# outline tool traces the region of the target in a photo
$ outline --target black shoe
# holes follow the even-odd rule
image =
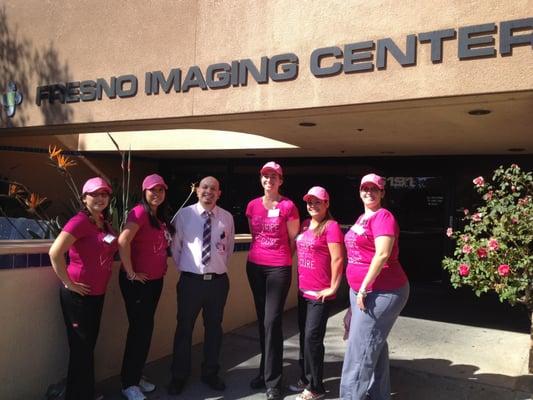
[[[171,395],[179,395],[183,391],[186,381],[185,379],[175,378],[173,378],[170,383],[168,387],[168,394]]]
[[[269,400],[281,400],[282,398],[280,390],[277,388],[268,388],[266,392],[266,399]]]
[[[224,382],[216,375],[212,375],[210,376],[203,376],[201,377],[201,381],[207,385],[213,390],[220,391],[226,390],[226,386]]]
[[[257,376],[251,380],[250,383],[250,387],[253,389],[262,389],[266,387],[264,380],[262,376]]]

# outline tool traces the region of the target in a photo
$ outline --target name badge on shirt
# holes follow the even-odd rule
[[[111,244],[116,240],[116,236],[113,235],[109,233],[103,238],[103,242],[108,243],[106,244]]]
[[[357,234],[358,235],[362,235],[366,232],[365,231],[364,227],[358,224],[356,224],[351,227],[351,230]]]
[[[275,217],[279,217],[280,215],[280,209],[269,209],[268,211],[268,215],[266,215],[270,218]]]

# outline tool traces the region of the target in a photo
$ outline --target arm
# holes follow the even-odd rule
[[[296,249],[296,244],[295,240],[297,235],[298,235],[300,226],[300,222],[299,219],[292,219],[287,221],[287,228],[290,247],[291,253],[291,255],[293,255]]]
[[[68,232],[62,231],[55,240],[50,249],[49,254],[52,266],[56,274],[66,288],[83,296],[90,293],[90,286],[86,284],[72,281],[67,272],[66,260],[64,255],[77,239],[74,236]]]
[[[145,273],[136,273],[133,269],[131,258],[131,242],[137,233],[139,229],[139,225],[135,223],[131,222],[127,222],[123,230],[119,236],[118,240],[119,252],[122,263],[127,275],[128,279],[140,281],[142,283],[146,282],[147,276]]]
[[[173,223],[175,231],[171,246],[172,246],[172,257],[174,261],[174,265],[178,271],[180,271],[179,262],[181,254],[182,245],[183,237],[183,223],[181,219],[181,212],[184,210],[180,210],[173,219]]]
[[[364,299],[365,294],[362,294],[370,284],[372,284],[381,271],[384,265],[390,256],[393,246],[395,238],[392,236],[379,236],[374,239],[375,247],[375,253],[373,257],[368,271],[362,283],[357,296],[357,305],[361,310],[365,310]]]
[[[235,235],[234,221],[233,216],[229,216],[231,222],[230,226],[228,228],[228,232],[227,245],[226,254],[227,258],[226,261],[226,265],[229,266],[229,262],[232,255],[234,251]]]
[[[318,292],[317,299],[323,302],[330,296],[335,294],[340,284],[342,276],[342,272],[344,260],[344,255],[343,248],[341,243],[328,243],[328,246],[331,258],[331,280],[330,287],[322,290]]]

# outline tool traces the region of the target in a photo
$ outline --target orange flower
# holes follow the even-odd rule
[[[24,193],[24,191],[19,185],[15,183],[11,183],[10,185],[9,183],[8,196],[11,197],[16,197]]]
[[[73,160],[69,159],[69,157],[59,154],[58,153],[56,160],[57,161],[57,165],[60,169],[65,170],[70,167],[76,165],[76,162]]]
[[[49,158],[52,160],[59,156],[63,150],[60,148],[54,145],[53,148],[50,144],[49,147]]]
[[[34,193],[31,193],[28,198],[24,200],[26,205],[29,209],[27,211],[31,213],[35,213],[37,208],[45,201],[48,199],[45,197],[41,198],[38,194]]]

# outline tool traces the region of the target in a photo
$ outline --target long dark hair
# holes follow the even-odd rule
[[[170,206],[167,200],[166,191],[165,192],[165,200],[158,206],[156,211],[156,215],[153,215],[152,210],[150,206],[146,200],[146,190],[144,190],[142,194],[141,202],[140,203],[148,214],[149,222],[152,227],[156,229],[161,229],[161,223],[165,224],[167,229],[172,236],[176,230],[170,222],[171,218]]]
[[[113,233],[111,216],[110,211],[110,207],[112,198],[112,194],[109,194],[109,202],[105,209],[102,211],[103,221],[103,227],[105,231],[109,233]],[[83,205],[79,211],[87,215],[89,219],[92,223],[97,224],[93,217],[83,200],[87,194],[83,194],[81,197]]]
[[[313,233],[314,233],[316,237],[320,237],[324,232],[329,221],[334,219],[328,207],[326,214],[323,220],[319,222],[317,226],[313,229]]]

